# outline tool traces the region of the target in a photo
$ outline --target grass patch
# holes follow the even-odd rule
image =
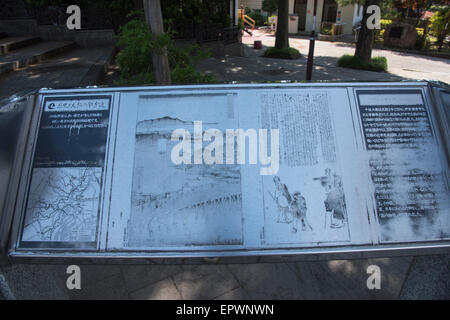
[[[301,57],[300,53],[297,49],[293,48],[288,48],[278,49],[274,47],[270,48],[268,48],[264,53],[264,57],[272,58],[285,59],[297,59]]]
[[[388,66],[386,57],[376,57],[371,59],[371,62],[367,63],[363,62],[360,58],[350,55],[344,55],[338,59],[337,64],[339,67],[343,67],[356,69],[360,69],[379,72],[382,71],[387,71]]]

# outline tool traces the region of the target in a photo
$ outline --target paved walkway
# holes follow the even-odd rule
[[[388,72],[374,72],[336,67],[337,59],[345,54],[354,54],[354,44],[342,42],[336,42],[316,41],[313,76],[313,80],[350,81],[398,81],[408,79],[423,80],[437,80],[450,83],[450,60],[386,50],[373,50],[373,57],[380,56],[386,57],[388,61]],[[290,38],[290,46],[296,48],[302,53],[302,58],[295,60],[273,59],[261,57],[266,47],[274,46],[275,37],[271,34],[256,30],[253,37],[245,34],[243,38],[245,57],[236,57],[212,58],[202,61],[198,66],[198,70],[215,74],[218,81],[239,81],[243,82],[258,81],[276,81],[281,80],[302,81],[306,79],[306,67],[309,42],[308,38]],[[263,50],[252,49],[254,40],[262,40]]]
[[[243,264],[213,265],[161,265],[81,266],[81,290],[69,291],[65,287],[67,277],[66,266],[38,265],[15,265],[2,270],[16,298],[21,299],[202,299],[370,299],[450,299],[450,254],[440,256],[404,257],[357,260],[343,260],[312,262]],[[378,265],[381,269],[381,290],[367,290],[366,282],[368,277],[367,270],[368,265]]]

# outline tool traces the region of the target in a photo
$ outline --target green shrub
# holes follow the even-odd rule
[[[177,47],[168,33],[157,36],[151,33],[148,26],[141,15],[134,18],[121,28],[118,44],[122,49],[117,56],[117,63],[120,67],[121,77],[120,84],[130,84],[134,85],[148,83],[154,83],[154,79],[152,61],[152,52],[167,48],[169,64],[171,71],[172,82],[175,84],[191,84],[210,83],[215,82],[214,76],[197,72],[195,68],[199,61],[210,56],[210,51],[201,48],[197,45],[182,47]]]
[[[362,69],[372,71],[387,71],[388,66],[386,57],[376,57],[371,59],[371,62],[367,63],[364,62],[358,57],[350,55],[344,55],[338,59],[337,66],[342,67],[357,69]]]
[[[430,20],[431,24],[431,30],[433,34],[437,39],[438,51],[440,51],[444,43],[444,41],[449,32],[450,28],[448,28],[449,23],[450,19],[450,6],[432,6],[431,8],[434,12],[434,13]]]
[[[323,24],[321,27],[320,33],[324,35],[331,35],[332,31],[332,27],[331,24]]]
[[[389,19],[381,19],[380,22],[380,27],[381,29],[385,29],[391,24],[392,24],[393,21]]]
[[[418,50],[428,51],[430,48],[431,42],[431,38],[429,35],[425,36],[424,37],[423,30],[420,33],[418,30],[418,37],[415,44],[415,48]]]
[[[238,20],[238,26],[239,30],[243,30],[244,28],[244,23],[242,19],[242,18],[239,17]]]
[[[263,0],[262,5],[262,10],[267,12],[269,13],[273,13],[277,11],[278,9],[278,0]]]
[[[172,82],[179,84],[205,84],[217,82],[214,76],[215,75],[197,72],[193,66],[188,66],[183,68],[179,67],[174,68],[171,73],[172,77]]]
[[[285,59],[296,59],[301,57],[300,53],[297,49],[293,48],[286,48],[280,49],[273,47],[272,48],[268,48],[264,53],[264,57],[272,58]]]
[[[246,12],[246,16],[247,15],[255,21],[255,25],[257,26],[261,26],[265,25],[266,21],[266,19],[262,14],[261,12],[253,10]]]

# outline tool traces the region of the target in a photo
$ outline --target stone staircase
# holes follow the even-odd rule
[[[4,33],[3,32],[3,36],[0,36],[0,56],[7,54],[12,51],[15,50],[32,45],[36,43],[40,42],[40,38],[35,36],[10,37],[6,37],[8,36]]]
[[[75,43],[66,41],[51,41],[41,42],[39,38],[31,37],[7,38],[9,37],[0,40],[0,75],[11,71],[15,71],[18,69],[30,66],[51,58],[75,48]]]
[[[23,91],[37,89],[44,87],[51,88],[76,87],[101,84],[102,79],[110,62],[114,56],[115,50],[114,46],[91,47],[78,47],[74,41],[43,41],[37,36],[16,36],[12,37],[0,32],[0,99],[6,98]]]

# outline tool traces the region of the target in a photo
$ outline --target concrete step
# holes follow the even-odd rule
[[[76,47],[75,42],[63,41],[46,41],[13,51],[13,52],[0,56],[0,75],[38,63],[55,56],[63,53]]]
[[[41,41],[42,40],[38,37],[34,36],[25,36],[21,37],[6,37],[0,40],[0,56],[4,55],[14,50],[15,50],[32,45]]]
[[[117,51],[115,47],[106,47],[102,48],[97,48],[97,53],[96,55],[97,59],[90,67],[88,71],[80,82],[78,86],[83,87],[97,85],[101,84],[105,78],[108,72],[110,65],[114,61]]]
[[[11,72],[0,77],[0,100],[22,92],[44,88],[69,88],[101,85],[107,67],[114,56],[115,48],[111,46],[109,47],[93,47],[87,48],[77,47],[73,50],[68,51],[62,54],[34,65]]]

